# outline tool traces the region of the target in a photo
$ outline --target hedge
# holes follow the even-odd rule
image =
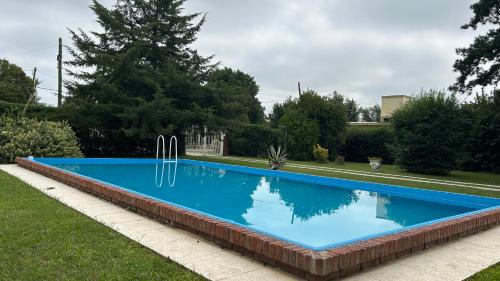
[[[386,164],[392,164],[394,161],[389,147],[394,143],[394,132],[390,126],[376,126],[372,127],[364,126],[350,126],[346,132],[346,139],[344,144],[339,151],[339,155],[344,156],[346,161],[363,162],[367,162],[369,157],[381,157]]]
[[[31,105],[27,107],[26,117],[39,119],[40,120],[58,120],[63,119],[62,116],[63,112],[59,108],[51,106],[40,104],[34,104],[36,105]],[[2,101],[0,101],[0,116],[8,116],[15,117],[19,116],[22,112],[24,108],[24,104],[17,103],[13,103]]]
[[[232,155],[244,156],[261,157],[267,155],[267,151],[270,145],[279,146],[279,145],[284,146],[284,134],[282,130],[270,128],[269,126],[252,124],[242,124],[238,125],[234,125],[226,128],[226,136],[229,143],[229,153]]]

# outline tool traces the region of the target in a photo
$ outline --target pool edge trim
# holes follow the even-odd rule
[[[313,250],[258,233],[258,232],[209,217],[175,206],[117,188],[96,180],[91,179],[23,158],[16,158],[17,164],[23,167],[57,180],[133,211],[173,226],[193,232],[224,247],[229,248],[269,264],[279,267],[300,277],[312,280],[328,280],[345,275],[418,251],[487,229],[500,223],[500,208],[494,209],[401,232],[358,242],[332,249],[319,251]]]

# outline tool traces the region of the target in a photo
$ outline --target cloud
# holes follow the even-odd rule
[[[259,98],[269,110],[273,102],[285,100],[288,95],[296,95],[297,82],[301,81],[303,88],[315,89],[324,95],[336,90],[343,94],[357,99],[362,105],[370,105],[380,102],[380,95],[395,94],[412,94],[428,88],[444,89],[454,82],[456,75],[452,70],[452,65],[456,58],[455,48],[468,45],[475,36],[474,32],[458,28],[472,16],[469,6],[475,1],[469,0],[428,0],[416,1],[382,0],[373,1],[355,0],[348,1],[332,0],[301,1],[297,0],[249,1],[220,0],[216,1],[188,0],[185,7],[185,12],[206,12],[208,19],[194,46],[204,55],[214,55],[225,66],[240,69],[254,76],[261,89]],[[56,45],[59,36],[69,45],[67,28],[98,29],[94,16],[88,8],[89,1],[23,1],[2,2],[0,34],[0,55],[25,68],[37,66],[45,87],[56,89],[56,48],[22,53],[24,51]],[[56,98],[51,91],[40,91],[43,101],[55,104]],[[114,1],[108,0],[103,3],[109,7]]]

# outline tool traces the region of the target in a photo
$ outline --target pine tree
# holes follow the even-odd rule
[[[461,57],[454,63],[454,70],[459,73],[456,83],[450,87],[451,90],[471,93],[476,86],[482,87],[489,86],[498,87],[500,82],[500,0],[480,0],[471,6],[474,14],[469,23],[462,26],[462,30],[471,28],[476,30],[478,26],[492,27],[486,34],[477,36],[472,44],[467,48],[461,48],[457,49],[457,54]]]
[[[68,64],[77,67],[96,67],[90,71],[70,72],[73,76],[86,82],[96,82],[100,79],[112,80],[116,75],[132,66],[144,71],[164,71],[171,66],[197,80],[202,81],[213,67],[210,63],[211,57],[202,57],[190,45],[196,40],[196,36],[205,22],[206,15],[198,13],[182,15],[184,0],[118,0],[113,9],[108,9],[95,0],[90,7],[97,17],[97,21],[105,31],[87,33],[80,29],[78,33],[69,29],[75,48],[69,50],[74,59]]]
[[[70,92],[65,105],[70,120],[82,142],[84,152],[89,155],[100,154],[123,154],[150,153],[144,148],[157,134],[179,134],[184,127],[195,122],[205,122],[210,119],[207,101],[202,85],[215,65],[211,63],[212,57],[203,57],[191,46],[206,19],[204,13],[184,14],[183,9],[184,0],[119,0],[110,10],[94,0],[90,7],[102,28],[102,32],[70,31],[74,47],[69,49],[73,59],[67,63],[71,69],[68,73],[75,79],[67,85]]]

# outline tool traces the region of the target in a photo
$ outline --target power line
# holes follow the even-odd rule
[[[36,88],[39,89],[50,91],[55,92],[57,95],[58,90],[56,89],[54,89],[42,87],[37,86]],[[63,93],[67,94],[68,92],[63,91]]]
[[[58,78],[55,76],[47,75],[39,72],[38,74],[47,78],[51,78],[56,79]]]
[[[12,54],[14,55],[17,55],[29,53],[38,51],[54,48],[59,46],[57,45],[53,45],[55,46],[52,46],[40,48],[29,50],[17,53]]]

